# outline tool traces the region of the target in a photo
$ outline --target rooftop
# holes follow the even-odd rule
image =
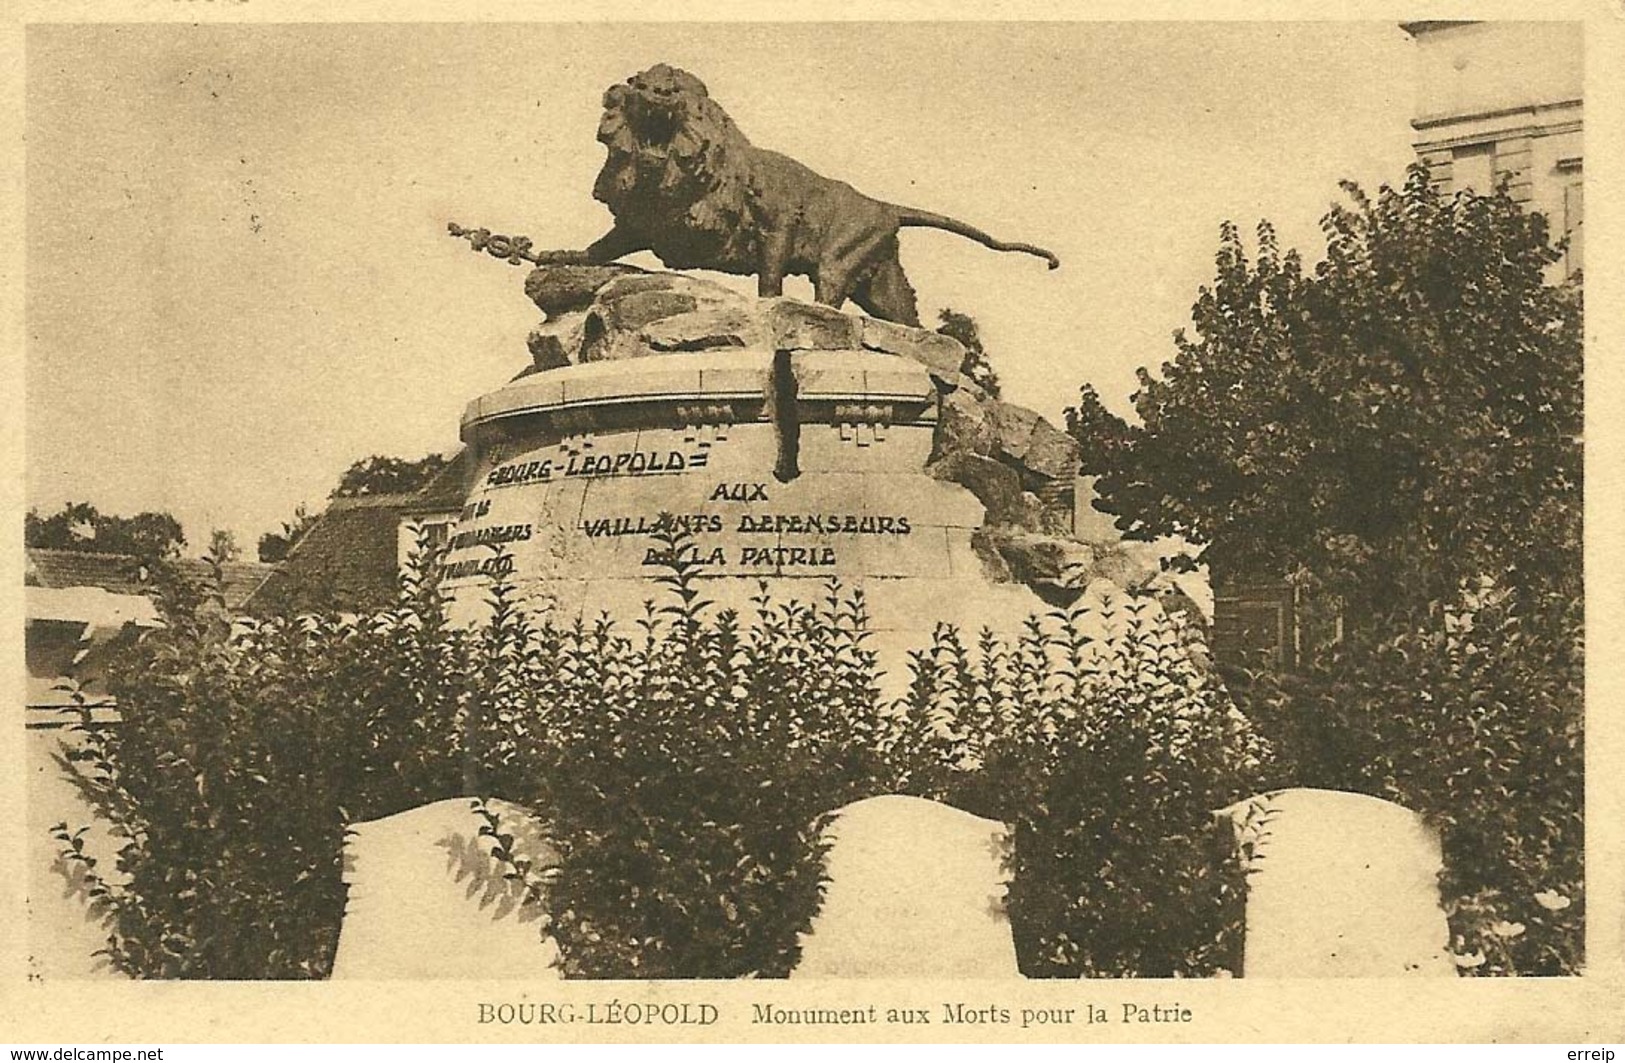
[[[24,586],[57,589],[95,587],[114,594],[146,596],[152,592],[151,573],[141,559],[131,555],[37,548],[27,548]],[[221,565],[225,603],[229,609],[239,610],[273,571],[273,566],[250,561],[232,561]],[[180,573],[192,581],[207,581],[213,577],[209,561],[195,558],[181,558],[174,562]]]

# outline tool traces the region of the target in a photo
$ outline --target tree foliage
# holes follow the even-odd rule
[[[965,348],[966,352],[959,371],[982,388],[991,398],[999,398],[1001,393],[1000,381],[984,347],[976,321],[969,315],[946,308],[940,312],[938,332],[958,341]]]
[[[422,489],[449,465],[449,459],[443,454],[430,454],[420,459],[412,460],[380,455],[375,455],[356,461],[345,472],[329,498],[345,498],[379,494],[408,493]]]
[[[1451,595],[1462,580],[1485,574],[1530,586],[1575,579],[1580,541],[1582,357],[1578,292],[1546,284],[1543,273],[1557,258],[1543,217],[1524,213],[1506,194],[1445,196],[1431,187],[1425,170],[1417,166],[1400,188],[1384,186],[1374,200],[1346,183],[1351,205],[1335,206],[1323,221],[1327,257],[1311,271],[1261,223],[1252,259],[1234,225],[1223,226],[1214,283],[1202,289],[1193,309],[1194,334],[1176,333],[1177,354],[1156,377],[1142,370],[1135,405],[1141,425],[1124,425],[1086,393],[1069,420],[1084,444],[1085,471],[1102,474],[1096,490],[1136,535],[1178,534],[1202,543],[1215,573],[1279,577],[1303,571],[1358,610],[1402,591],[1419,601]]]
[[[284,560],[292,549],[315,524],[319,517],[310,513],[302,502],[296,509],[291,519],[283,522],[280,531],[268,532],[261,535],[257,545],[257,556],[261,563],[276,563]]]
[[[1306,645],[1295,674],[1235,672],[1232,686],[1247,714],[1279,750],[1280,784],[1363,790],[1418,811],[1441,833],[1453,953],[1468,974],[1571,974],[1581,963],[1583,892],[1582,320],[1579,284],[1549,285],[1545,273],[1559,259],[1542,216],[1526,214],[1506,195],[1440,194],[1418,166],[1399,189],[1384,186],[1374,200],[1345,184],[1351,202],[1325,216],[1326,258],[1310,271],[1261,224],[1252,258],[1233,224],[1222,228],[1216,276],[1193,306],[1194,333],[1175,335],[1177,353],[1156,378],[1141,370],[1136,426],[1114,417],[1087,387],[1067,419],[1107,505],[1135,535],[1179,534],[1200,542],[1217,578],[1290,578],[1308,591],[1309,610],[1340,615],[1341,638]]]
[[[236,540],[235,534],[231,530],[218,528],[211,531],[208,555],[221,563],[239,560],[243,551]]]
[[[180,521],[164,512],[142,512],[130,517],[102,514],[89,502],[70,502],[61,511],[42,517],[36,509],[30,509],[25,517],[25,542],[28,547],[128,555],[149,559],[174,558],[187,542]]]

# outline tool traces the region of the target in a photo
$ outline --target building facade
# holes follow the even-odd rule
[[[1420,160],[1429,165],[1436,186],[1447,193],[1469,189],[1488,193],[1505,181],[1510,196],[1529,210],[1546,215],[1554,238],[1568,239],[1566,258],[1554,269],[1556,281],[1578,274],[1583,263],[1583,27],[1578,22],[1468,22],[1426,21],[1401,24],[1416,42],[1415,149]]]

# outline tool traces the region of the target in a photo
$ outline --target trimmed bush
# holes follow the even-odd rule
[[[866,622],[861,594],[842,596],[834,584],[820,603],[775,605],[763,594],[748,627],[726,610],[711,618],[694,582],[698,569],[693,547],[672,531],[661,536],[670,605],[650,606],[635,638],[622,637],[608,622],[531,632],[498,606],[521,680],[504,688],[517,694],[512,709],[486,721],[501,763],[499,793],[544,811],[562,860],[536,887],[569,977],[660,978],[783,977],[798,959],[797,934],[808,928],[821,900],[824,812],[877,790],[880,768],[872,737],[879,724],[873,654],[865,648]]]
[[[918,793],[957,803],[1014,825],[1015,841],[1009,903],[1022,971],[1032,977],[1213,975],[1233,971],[1239,951],[1244,896],[1240,867],[1214,843],[1213,811],[1258,791],[1268,750],[1210,675],[1190,661],[1184,624],[1145,599],[1112,596],[1031,621],[1013,647],[985,632],[972,653],[953,629],[939,629],[931,649],[916,656],[906,719],[906,782]]]
[[[368,617],[305,616],[236,623],[182,586],[165,597],[166,627],[138,643],[113,678],[123,723],[97,733],[65,765],[123,841],[116,874],[102,875],[64,824],[57,837],[111,913],[109,951],[117,968],[139,977],[310,978],[328,973],[344,902],[341,868],[344,825],[456,795],[499,795],[537,810],[561,859],[541,870],[512,855],[508,827],[484,800],[472,801],[511,876],[530,889],[571,978],[773,977],[789,973],[820,902],[827,813],[860,798],[900,791],[941,799],[1015,825],[1011,911],[1024,970],[1032,974],[1205,974],[1225,969],[1240,921],[1232,870],[1207,843],[1211,810],[1252,792],[1261,748],[1220,690],[1185,657],[1181,630],[1150,603],[1128,599],[1031,620],[1013,647],[984,632],[973,651],[948,627],[915,657],[912,691],[899,705],[881,707],[863,597],[831,583],[813,603],[756,599],[749,622],[704,601],[693,545],[671,530],[661,534],[663,603],[650,603],[638,625],[535,623],[515,607],[510,587],[493,586],[489,621],[471,631],[451,627],[434,580],[408,579],[399,608]]]
[[[68,858],[87,872],[92,896],[108,915],[110,961],[116,969],[137,978],[324,978],[330,967],[344,902],[341,866],[344,826],[458,793],[458,723],[467,694],[462,637],[445,627],[442,603],[432,585],[411,582],[397,611],[366,618],[304,617],[233,623],[219,599],[178,582],[162,584],[158,607],[165,624],[132,647],[112,669],[108,686],[119,704],[120,724],[94,729],[85,713],[81,743],[61,762],[120,842],[114,870],[100,869],[64,823],[53,831]]]

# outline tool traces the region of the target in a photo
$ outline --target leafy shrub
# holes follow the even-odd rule
[[[770,977],[787,973],[819,904],[826,814],[854,800],[900,789],[946,800],[1015,824],[1011,913],[1029,973],[1201,974],[1221,967],[1239,921],[1233,884],[1204,841],[1213,808],[1251,792],[1259,747],[1222,695],[1184,656],[1180,631],[1149,602],[1122,601],[1033,620],[1013,648],[985,632],[972,653],[948,627],[915,659],[912,691],[902,704],[882,709],[863,596],[831,583],[819,601],[778,603],[761,593],[749,623],[704,601],[693,546],[671,529],[661,535],[666,600],[625,633],[607,620],[564,627],[527,618],[505,585],[492,587],[489,620],[470,631],[452,627],[433,579],[409,579],[397,610],[366,617],[307,616],[234,622],[188,587],[173,588],[163,608],[167,626],[144,640],[113,679],[124,723],[92,733],[66,766],[123,840],[116,874],[102,875],[64,824],[57,836],[112,913],[109,950],[118,968],[144,977],[322,977],[329,969],[343,908],[342,845],[344,826],[457,794],[497,794],[539,810],[560,861],[540,870],[514,857],[502,818],[483,800],[474,804],[509,871],[543,905],[568,977]]]
[[[138,978],[323,978],[330,966],[343,908],[342,843],[345,825],[457,793],[457,720],[467,688],[460,687],[459,638],[446,629],[440,599],[431,585],[413,583],[399,610],[369,618],[300,617],[252,623],[230,621],[219,598],[176,582],[163,585],[158,605],[166,626],[148,635],[112,669],[109,685],[119,704],[121,722],[112,728],[92,728],[85,713],[81,741],[61,762],[119,841],[115,869],[99,868],[64,823],[54,831],[67,856],[87,873],[92,895],[108,914],[108,954],[115,968]]]
[[[1214,810],[1257,792],[1267,750],[1215,681],[1190,661],[1181,624],[1144,599],[1110,597],[1031,621],[1013,647],[985,632],[972,653],[953,629],[939,628],[931,649],[916,655],[905,721],[905,785],[922,794],[962,804],[1012,824],[1015,836],[1009,905],[1022,971],[1030,976],[1193,976],[1234,969],[1241,925],[1242,885],[1237,863],[1218,854],[1212,835]]]
[[[1300,676],[1266,680],[1248,696],[1260,725],[1294,733],[1297,782],[1321,786],[1327,778],[1415,809],[1440,831],[1444,869],[1441,887],[1452,929],[1452,949],[1464,974],[1566,975],[1579,970],[1583,952],[1583,614],[1576,597],[1550,596],[1527,601],[1492,590],[1391,626],[1402,634],[1353,640],[1318,659]]]
[[[730,611],[710,618],[694,582],[698,569],[692,545],[672,531],[662,535],[671,605],[649,608],[636,638],[621,637],[609,622],[532,631],[499,604],[496,626],[508,625],[513,661],[524,679],[508,687],[517,697],[487,724],[501,765],[502,793],[544,811],[561,861],[539,889],[568,976],[617,978],[783,976],[797,961],[797,934],[809,926],[820,902],[823,813],[874,791],[878,762],[869,752],[877,718],[873,654],[864,647],[866,624],[861,594],[842,597],[834,585],[821,603],[776,605],[760,596],[754,623],[744,628]]]

